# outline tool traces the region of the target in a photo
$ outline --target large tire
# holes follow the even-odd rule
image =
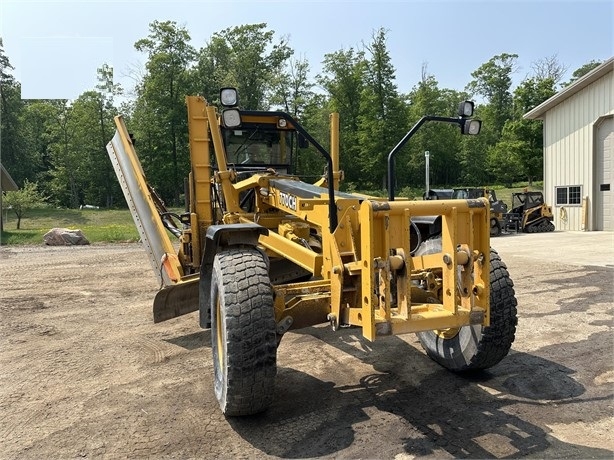
[[[215,257],[213,265],[211,289],[212,343],[215,394],[223,413],[229,416],[251,415],[265,410],[272,403],[276,370],[276,359],[277,345],[272,286],[269,280],[267,262],[264,255],[255,248],[232,248],[218,253]]]
[[[517,322],[517,304],[512,281],[505,265],[495,251],[490,249],[490,326],[484,327],[480,325],[466,326],[459,329],[456,334],[450,337],[451,333],[439,333],[435,331],[422,332],[418,334],[419,339],[428,356],[451,371],[460,372],[487,369],[497,364],[507,355],[514,340]]]

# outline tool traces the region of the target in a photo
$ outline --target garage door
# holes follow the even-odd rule
[[[595,146],[596,150],[596,169],[595,212],[595,230],[603,230],[614,231],[614,218],[613,214],[614,200],[612,199],[614,191],[614,171],[613,167],[614,147],[614,118],[610,117],[602,120],[597,127],[597,133]]]

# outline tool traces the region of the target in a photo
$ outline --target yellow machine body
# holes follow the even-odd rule
[[[393,201],[339,192],[338,187],[343,175],[339,168],[338,115],[331,115],[331,153],[336,227],[331,228],[330,188],[326,177],[312,185],[282,171],[269,168],[242,175],[225,146],[225,131],[219,111],[199,96],[187,97],[191,170],[189,174],[189,203],[176,254],[165,229],[156,219],[155,212],[162,206],[147,186],[133,145],[121,117],[116,117],[117,133],[108,150],[133,168],[122,174],[139,177],[134,193],[143,202],[137,222],[144,227],[143,240],[153,248],[151,260],[163,286],[154,302],[154,321],[162,321],[199,309],[199,279],[212,275],[202,266],[208,244],[213,244],[206,234],[214,225],[253,224],[266,229],[258,237],[257,246],[267,254],[272,266],[286,267],[280,276],[273,277],[275,318],[282,331],[328,322],[334,327],[359,326],[366,339],[375,340],[377,336],[431,330],[448,331],[472,324],[489,325],[489,249],[490,207],[487,199],[420,201],[399,200]],[[441,229],[441,250],[417,256],[414,252],[420,241],[415,222],[426,216]],[[290,123],[280,123],[279,117],[260,112],[243,115],[243,121],[275,126],[281,140],[285,131],[291,132],[296,128]],[[246,195],[250,194],[250,206],[244,205]],[[285,150],[280,139],[279,150]]]

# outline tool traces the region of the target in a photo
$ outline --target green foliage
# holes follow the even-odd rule
[[[53,197],[51,201],[56,201],[50,185],[50,171],[54,168],[51,159],[51,148],[52,140],[51,127],[57,110],[56,105],[52,101],[38,100],[33,100],[26,102],[20,113],[20,133],[26,141],[26,147],[28,154],[26,163],[28,169],[23,178],[19,181],[21,184],[26,177],[37,182],[41,193],[47,196]]]
[[[323,73],[317,77],[318,84],[326,91],[328,100],[328,110],[340,113],[340,164],[345,173],[345,178],[350,182],[361,183],[365,178],[362,166],[357,160],[360,156],[359,139],[359,121],[361,109],[361,98],[365,85],[366,60],[363,52],[350,48],[346,50],[341,50],[325,55],[323,63]]]
[[[253,110],[267,110],[270,104],[269,95],[274,92],[274,86],[280,84],[277,76],[282,73],[293,51],[289,46],[285,37],[274,42],[275,32],[267,29],[267,23],[260,23],[230,27],[214,34],[208,44],[199,51],[196,69],[199,89],[204,88],[204,95],[209,101],[217,102],[219,89],[226,86],[232,86],[238,89],[240,97],[240,103],[243,108]]]
[[[592,60],[583,65],[579,68],[574,71],[571,78],[568,82],[563,83],[562,86],[564,87],[568,86],[594,69],[603,63],[603,61],[597,60]]]
[[[441,87],[435,76],[428,73],[424,63],[422,77],[406,95],[398,92],[394,68],[387,46],[387,30],[377,28],[362,46],[332,51],[324,56],[321,74],[310,79],[310,64],[305,58],[295,58],[287,37],[279,36],[264,23],[235,26],[214,33],[201,48],[193,48],[188,30],[172,21],[152,21],[147,37],[137,40],[134,47],[146,57],[132,96],[118,109],[113,99],[123,91],[113,83],[112,68],[103,63],[97,72],[98,84],[72,101],[22,101],[20,85],[11,74],[13,69],[0,43],[0,119],[2,162],[19,185],[28,180],[39,184],[39,191],[55,205],[72,208],[88,203],[108,208],[125,202],[105,149],[114,132],[113,116],[121,112],[137,142],[136,146],[147,178],[163,200],[171,205],[180,204],[184,177],[190,172],[185,95],[201,93],[209,101],[217,104],[220,86],[235,86],[239,89],[240,106],[246,109],[282,109],[298,119],[323,146],[329,146],[329,113],[336,110],[340,115],[340,162],[345,178],[344,189],[386,196],[387,154],[423,115],[455,116],[458,103],[474,94],[479,99],[475,115],[484,121],[480,136],[461,136],[457,126],[433,122],[426,123],[395,158],[397,194],[421,198],[425,172],[424,151],[430,151],[430,183],[443,187],[507,183],[523,179],[530,182],[542,178],[542,123],[524,119],[522,115],[552,95],[565,68],[555,56],[532,63],[533,75],[512,90],[512,75],[516,71],[518,55],[505,53],[496,55],[475,70],[465,92]],[[313,182],[323,175],[325,162],[312,146],[293,156],[297,173],[306,181]],[[572,82],[601,63],[593,60],[573,73]]]
[[[314,84],[308,80],[309,68],[309,63],[304,59],[290,59],[285,70],[277,75],[273,77],[273,87],[270,101],[272,105],[279,107],[297,119],[301,119],[308,105],[313,101],[315,94],[312,89]]]
[[[515,89],[513,99],[514,105],[512,118],[506,121],[503,129],[501,139],[490,151],[495,158],[489,158],[489,171],[492,177],[506,183],[510,183],[523,177],[529,180],[530,185],[534,179],[541,177],[543,173],[543,132],[541,122],[534,120],[527,120],[523,118],[523,114],[529,111],[556,93],[554,87],[555,83],[552,78],[539,79],[535,77],[526,79]],[[509,169],[503,171],[497,165],[508,163]],[[506,149],[508,153],[508,158],[503,158],[506,154]]]
[[[481,109],[480,114],[486,125],[486,132],[482,132],[481,136],[486,138],[487,142],[493,144],[497,142],[506,120],[510,118],[512,113],[512,95],[511,91],[512,75],[516,70],[518,55],[503,53],[492,58],[471,74],[474,79],[467,85],[467,90],[472,94],[482,96],[486,103]]]
[[[13,67],[4,52],[2,40],[0,37],[0,151],[2,156],[1,160],[6,169],[11,172],[12,177],[19,185],[28,175],[28,171],[33,159],[29,153],[27,135],[23,132],[20,118],[25,104],[21,98],[21,85],[14,78],[11,73]]]
[[[300,120],[303,126],[322,146],[327,147],[329,144],[328,140],[329,134],[329,111],[324,108],[327,106],[323,95],[314,95],[310,102],[305,105],[304,113]],[[301,179],[307,182],[314,182],[321,178],[325,171],[327,165],[325,160],[322,156],[312,145],[305,149],[299,149],[295,159],[295,170]]]
[[[21,220],[27,211],[34,209],[43,207],[46,205],[45,198],[38,192],[37,184],[25,180],[23,186],[19,189],[15,191],[10,191],[4,192],[4,196],[2,203],[4,208],[11,208],[17,218],[16,227],[19,231],[20,228]]]
[[[407,107],[399,95],[395,82],[395,72],[386,45],[386,30],[380,29],[373,33],[372,41],[364,46],[368,55],[365,68],[365,83],[361,96],[360,114],[358,121],[358,139],[359,145],[358,160],[363,184],[367,186],[384,186],[386,182],[387,170],[387,155],[404,135],[407,116]]]
[[[399,193],[397,195],[396,199],[406,198],[412,200],[422,200],[425,192],[425,188],[407,186],[400,189]],[[436,187],[431,187],[434,188]],[[445,187],[440,187],[443,188]]]
[[[53,166],[50,172],[50,185],[53,195],[58,199],[58,204],[75,208],[79,206],[84,183],[83,173],[85,166],[81,161],[80,147],[75,136],[76,125],[81,121],[74,118],[72,108],[66,100],[50,101],[54,109],[53,117],[48,126],[48,131],[51,141],[49,145],[50,161]]]
[[[439,123],[427,123],[417,132],[399,156],[397,162],[397,170],[404,172],[397,175],[398,187],[425,185],[425,151],[429,151],[431,183],[446,184],[452,184],[460,179],[461,167],[463,161],[461,148],[463,139],[459,132],[458,127]],[[459,101],[466,99],[466,95],[453,90],[441,89],[435,77],[429,74],[424,65],[422,75],[422,79],[412,90],[409,94],[410,109],[408,114],[412,125],[425,115],[455,116]]]
[[[522,174],[521,152],[527,147],[522,141],[514,141],[502,140],[489,149],[487,165],[489,174],[493,177],[497,177],[499,181],[511,188],[514,180],[519,179]]]
[[[189,67],[196,54],[195,49],[189,44],[190,36],[186,29],[171,21],[160,22],[155,20],[150,26],[149,37],[136,41],[135,48],[147,55],[148,59],[146,66],[147,72],[136,88],[137,98],[135,109],[132,115],[132,123],[137,141],[145,146],[141,160],[148,178],[152,184],[167,201],[178,204],[183,188],[183,178],[189,170],[189,159],[187,135],[187,110],[185,104],[185,96],[194,93],[195,89]]]

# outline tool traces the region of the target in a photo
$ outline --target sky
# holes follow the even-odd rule
[[[23,99],[54,98],[73,99],[96,86],[96,69],[106,62],[114,67],[114,81],[129,89],[133,87],[136,76],[143,71],[146,57],[134,49],[134,42],[149,35],[149,24],[155,20],[172,20],[187,29],[196,48],[203,47],[214,33],[233,26],[265,22],[278,38],[287,36],[297,58],[306,58],[310,65],[312,77],[321,71],[321,62],[326,54],[368,43],[377,29],[384,28],[389,32],[387,44],[399,89],[404,94],[420,81],[423,63],[443,88],[462,90],[472,78],[471,73],[494,56],[503,53],[518,54],[519,69],[514,75],[515,85],[530,74],[532,62],[554,56],[569,69],[563,80],[569,80],[573,71],[591,60],[604,60],[614,55],[614,0],[439,1],[434,0],[360,1],[281,1],[227,1],[81,0],[64,1],[0,0],[0,32],[5,52],[14,68],[13,74],[22,85]]]

